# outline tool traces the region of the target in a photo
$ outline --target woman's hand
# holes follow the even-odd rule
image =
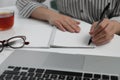
[[[74,20],[68,16],[60,14],[61,13],[54,13],[50,15],[48,20],[50,24],[54,25],[59,29],[63,31],[68,31],[73,33],[77,33],[80,32],[80,27],[78,26],[79,24],[79,22]]]
[[[80,27],[78,26],[79,24],[79,22],[74,20],[68,16],[66,16],[56,12],[43,7],[39,7],[37,8],[32,12],[31,17],[33,18],[42,20],[47,21],[51,24],[54,25],[59,29],[63,31],[68,31],[73,33],[77,32],[76,33],[80,32]]]
[[[90,34],[92,37],[92,42],[95,44],[99,46],[100,45],[101,45],[105,44],[109,42],[113,39],[115,33],[116,34],[120,32],[120,23],[119,22],[107,19],[104,19],[99,25],[97,28],[95,28],[98,22],[93,23],[92,28],[91,26]]]

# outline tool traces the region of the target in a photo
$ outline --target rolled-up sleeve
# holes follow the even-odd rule
[[[46,7],[47,9],[47,6],[42,4],[41,2],[46,0],[17,0],[16,3],[17,9],[18,7],[19,13],[20,15],[27,18],[30,17],[31,13],[37,8],[41,6],[42,7]]]
[[[120,16],[115,17],[111,18],[111,20],[114,20],[119,22],[120,24]]]

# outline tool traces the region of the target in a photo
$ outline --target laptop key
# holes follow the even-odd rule
[[[14,71],[20,71],[21,67],[16,67],[15,66]]]
[[[10,79],[14,76],[10,74],[9,74],[7,75],[6,75],[5,79]]]
[[[3,74],[6,74],[17,75],[19,74],[19,72],[6,70],[6,71],[3,72]]]
[[[27,76],[33,77],[34,75],[34,73],[30,72],[30,74],[29,72]]]
[[[8,69],[14,69],[16,67],[12,66],[8,66]]]
[[[58,75],[54,74],[52,74],[50,78],[51,79],[57,79]]]
[[[40,78],[36,79],[39,80],[44,80],[46,79]]]
[[[20,76],[15,76],[14,75],[13,80],[19,80]]]
[[[97,79],[101,79],[101,75],[99,74],[94,74],[94,77],[93,78]]]
[[[22,69],[24,70],[28,70],[28,67],[23,67]]]
[[[36,80],[36,77],[31,77],[27,80]]]
[[[27,80],[29,78],[27,77],[23,77],[19,80]]]
[[[26,76],[27,74],[27,72],[20,72],[21,77],[22,76]]]
[[[46,70],[45,74],[52,74],[65,75],[78,76],[82,76],[82,73],[80,72],[72,72],[66,71],[54,70]]]
[[[42,74],[40,73],[36,73],[35,77],[37,77],[41,78]]]
[[[50,75],[51,74],[44,74],[42,78],[44,78],[48,79]]]
[[[99,79],[90,79],[93,80],[101,80]]]
[[[65,75],[60,75],[58,79],[65,79]]]
[[[0,80],[5,80],[2,78],[0,78]]]
[[[67,76],[67,80],[73,80],[74,77],[72,76]]]
[[[10,79],[6,79],[8,78],[4,79],[5,80],[12,80]]]
[[[83,80],[90,80],[90,78],[83,78]]]
[[[44,71],[44,69],[38,69],[37,68],[36,73],[43,73]]]
[[[119,80],[118,77],[119,76],[111,76],[111,80]]]
[[[4,74],[0,75],[0,80],[4,78],[4,77],[7,75]]]
[[[109,76],[107,75],[102,75],[102,79],[105,80],[109,80]]]
[[[75,80],[82,80],[82,77],[77,77],[79,76],[75,77]]]
[[[88,78],[92,78],[92,75],[94,74],[88,73],[84,73],[84,77]]]
[[[27,71],[30,72],[34,72],[35,70],[35,68],[31,68]]]
[[[43,80],[52,80],[50,79],[46,79],[46,78]]]

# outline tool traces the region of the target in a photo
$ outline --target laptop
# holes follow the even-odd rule
[[[31,51],[28,50],[17,50],[11,54],[0,66],[0,80],[120,80],[119,78],[120,72],[120,58],[113,57],[97,56],[88,55],[72,54],[68,54],[52,52]]]

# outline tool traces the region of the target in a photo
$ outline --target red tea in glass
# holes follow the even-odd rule
[[[7,10],[1,9],[0,10],[0,31],[7,30],[11,28],[12,28],[12,27],[14,23],[14,11],[10,10],[5,9]]]

